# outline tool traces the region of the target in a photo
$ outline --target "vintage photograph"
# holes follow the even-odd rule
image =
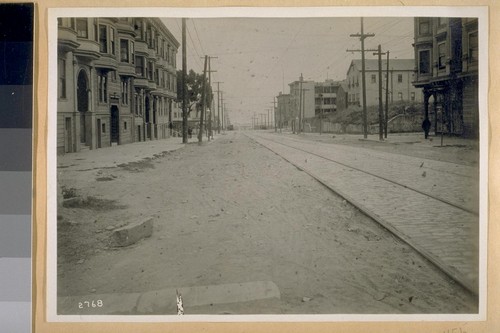
[[[480,177],[485,108],[480,108],[480,32],[481,18],[477,15],[448,15],[442,8],[424,15],[384,16],[383,10],[375,16],[337,15],[290,17],[170,17],[166,9],[157,15],[99,16],[84,13],[57,17],[56,42],[57,66],[50,72],[56,84],[50,92],[58,108],[52,112],[54,141],[56,213],[48,222],[53,228],[53,276],[55,313],[59,316],[202,315],[227,318],[236,315],[419,315],[478,314],[485,286],[481,286],[481,226],[485,219]]]

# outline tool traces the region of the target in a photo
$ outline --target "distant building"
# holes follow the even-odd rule
[[[289,94],[284,94],[280,92],[277,98],[277,105],[275,115],[275,122],[279,128],[281,123],[281,128],[286,128],[291,126],[292,120],[296,117],[298,112],[295,108],[295,101],[292,102],[292,96]]]
[[[301,120],[303,124],[304,120],[315,116],[315,91],[314,87],[315,85],[314,81],[304,81],[301,74],[300,80],[289,83],[292,106],[293,110],[297,110],[295,120]],[[302,112],[299,115],[299,109]]]
[[[412,102],[423,102],[422,89],[413,86],[415,62],[414,59],[389,59],[389,104],[397,101]],[[346,80],[348,105],[362,106],[362,64],[361,60],[352,60],[348,70]],[[379,91],[379,66],[378,59],[365,59],[366,104],[367,106],[378,105]],[[387,61],[385,58],[382,62],[382,75],[383,101],[385,104],[385,94],[387,74]]]
[[[430,120],[435,132],[444,132],[473,137],[477,137],[479,133],[478,82],[478,63],[479,59],[478,28],[478,18],[441,18],[419,17],[414,20],[415,27],[414,31],[415,39],[414,43],[416,75],[413,83],[415,87],[423,88],[425,112],[424,117]],[[432,98],[433,108],[429,111],[429,102]]]
[[[323,82],[315,82],[315,115],[319,115],[323,109],[323,115],[332,114],[338,110],[344,109],[346,107],[345,94],[344,90],[341,85],[341,82],[331,80],[327,80]]]
[[[172,120],[172,104],[176,97],[176,55],[179,43],[161,21],[156,18],[85,18],[58,18],[58,72],[57,135],[57,153],[66,153],[79,151],[84,148],[94,149],[119,144],[169,137],[169,125]]]

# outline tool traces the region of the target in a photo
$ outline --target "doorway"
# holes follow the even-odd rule
[[[88,78],[86,72],[83,70],[81,70],[78,75],[77,84],[77,107],[80,114],[80,142],[84,144],[87,142],[86,123],[85,124],[86,119],[85,115],[88,110],[89,103],[88,88]]]
[[[111,143],[115,143],[119,144],[119,110],[117,106],[113,105],[110,110],[111,116],[111,125],[110,123],[111,131]]]

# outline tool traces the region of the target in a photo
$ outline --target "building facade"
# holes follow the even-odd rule
[[[414,20],[415,44],[414,42],[416,76],[413,84],[417,87],[423,89],[425,113],[424,117],[430,120],[433,132],[441,132],[472,137],[478,137],[479,131],[478,82],[479,46],[477,18],[441,18],[419,17]],[[433,107],[429,110],[429,105],[432,100]]]
[[[158,18],[58,18],[58,63],[57,150],[59,154],[79,151],[86,148],[93,149],[132,142],[165,138],[170,135],[173,102],[176,98],[176,56],[179,43]]]
[[[345,94],[340,81],[327,80],[323,82],[316,82],[314,87],[315,91],[315,116],[320,115],[322,112],[323,115],[332,114],[338,110],[342,110],[346,107]]]
[[[298,111],[295,107],[295,101],[292,101],[292,96],[289,94],[284,94],[280,92],[276,99],[277,101],[277,105],[275,113],[275,122],[279,128],[288,128],[291,124],[293,120],[297,117],[297,113]]]
[[[300,79],[289,84],[290,89],[291,101],[293,103],[292,108],[297,111],[296,115],[296,119],[300,119],[304,122],[304,119],[311,118],[315,116],[315,85],[314,81],[304,81],[301,74]],[[301,110],[303,114],[299,115],[299,110]]]
[[[423,98],[422,89],[413,85],[415,75],[414,71],[415,65],[414,59],[389,59],[389,94],[388,99],[390,104],[397,101],[410,102],[422,102]],[[348,105],[363,106],[362,93],[362,65],[361,60],[352,60],[346,75],[347,93]],[[379,66],[378,59],[365,59],[365,66],[366,98],[366,106],[379,105]],[[382,77],[383,101],[385,104],[385,91],[387,83],[387,59],[382,60]]]

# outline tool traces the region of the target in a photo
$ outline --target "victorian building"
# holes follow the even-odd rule
[[[86,148],[93,149],[132,142],[165,138],[171,135],[172,112],[173,104],[176,98],[176,55],[179,43],[160,20],[156,18],[58,18],[58,60],[57,149],[58,153],[76,152]]]
[[[422,102],[423,97],[421,88],[413,86],[414,77],[415,59],[389,59],[389,104],[397,101],[408,102]],[[352,60],[346,75],[347,93],[348,105],[362,106],[362,65],[361,60]],[[366,100],[366,106],[378,105],[379,83],[379,68],[378,59],[365,59],[365,66]],[[382,63],[383,82],[382,83],[384,97],[387,83],[387,60],[385,58]]]
[[[432,125],[431,131],[474,137],[478,137],[479,127],[478,86],[478,56],[479,52],[478,35],[478,18],[440,18],[420,17],[414,19],[415,29],[415,41],[414,45],[416,76],[413,83],[415,87],[423,88],[425,112],[424,117],[430,120]],[[428,107],[432,101],[432,108]]]
[[[346,95],[340,81],[327,80],[323,82],[315,82],[315,115],[324,114],[322,115],[332,114],[338,110],[346,109],[347,105],[346,100]]]

